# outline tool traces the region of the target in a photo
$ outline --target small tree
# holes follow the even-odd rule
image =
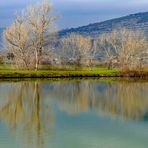
[[[88,60],[93,57],[95,52],[95,48],[92,48],[92,41],[90,37],[85,37],[79,34],[73,34],[75,33],[71,34],[61,39],[60,43],[61,47],[61,54],[62,58],[66,63],[70,63],[78,65],[81,65],[82,64],[82,60]]]
[[[32,63],[32,53],[33,51],[29,49],[32,48],[31,43],[29,39],[29,31],[28,29],[23,22],[23,21],[20,17],[16,17],[16,18],[13,24],[4,31],[4,44],[5,48],[9,54],[12,54],[14,58],[13,59],[18,67],[27,69],[29,68],[31,63]]]

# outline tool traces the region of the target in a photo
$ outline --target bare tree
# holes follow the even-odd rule
[[[43,1],[35,5],[29,6],[26,10],[25,14],[24,14],[26,21],[27,24],[32,34],[31,33],[33,45],[35,52],[35,66],[36,70],[38,69],[38,65],[39,65],[41,60],[43,59],[47,52],[47,50],[51,49],[51,42],[52,44],[55,38],[55,34],[56,30],[54,27],[53,23],[57,17],[52,15],[50,15],[51,10],[51,6],[49,2],[47,1]]]
[[[51,6],[49,2],[47,1],[42,1],[34,5],[28,7],[23,11],[22,12],[20,16],[18,16],[13,24],[5,30],[4,35],[6,48],[10,50],[15,56],[16,61],[19,63],[23,60],[24,63],[29,61],[29,63],[35,63],[35,69],[38,70],[38,67],[44,57],[48,55],[47,52],[51,52],[48,50],[51,49],[51,44],[54,42],[56,30],[55,29],[53,23],[55,21],[56,17],[52,15],[50,15],[51,11]],[[33,59],[36,62],[32,62]],[[27,63],[26,65],[25,63],[26,67],[28,67]]]
[[[91,63],[86,61],[89,61],[94,58],[96,54],[96,49],[98,48],[94,48],[93,44],[92,39],[88,36],[85,37],[79,34],[75,34],[73,33],[61,39],[60,43],[61,47],[61,56],[64,62],[78,65],[85,64],[89,65]]]
[[[29,68],[30,63],[32,63],[32,57],[31,59],[32,51],[29,49],[32,48],[31,44],[29,40],[29,32],[28,28],[24,25],[23,21],[20,17],[16,17],[16,18],[13,24],[4,31],[4,44],[5,48],[9,54],[13,54],[14,60],[16,64],[19,68]]]
[[[113,32],[100,35],[98,38],[99,45],[100,47],[98,48],[102,48],[103,51],[106,59],[109,65],[108,66],[110,67],[115,64],[119,66],[122,69],[130,69],[141,68],[144,63],[146,59],[148,50],[147,45],[147,40],[144,34],[144,33],[127,29],[123,28],[125,29],[118,30],[114,30]]]

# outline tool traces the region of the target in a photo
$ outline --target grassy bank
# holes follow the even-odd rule
[[[0,70],[0,78],[55,78],[64,77],[62,78],[71,77],[91,77],[108,76],[112,76],[116,75],[117,71],[115,70],[106,70],[100,69],[99,71],[95,70],[79,70],[71,71],[65,70],[67,71],[59,70],[41,70],[37,71],[29,70]]]
[[[91,77],[148,77],[148,70],[140,71],[136,71],[122,72],[116,69],[108,69],[104,67],[94,67],[90,68],[86,67],[76,67],[72,66],[60,67],[47,67],[45,68],[49,70],[37,70],[39,71],[31,70],[15,70],[13,66],[7,65],[0,65],[0,79],[7,78],[66,78]]]

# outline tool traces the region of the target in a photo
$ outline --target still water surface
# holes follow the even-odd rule
[[[37,81],[33,82],[29,81],[23,82],[1,82],[0,85],[0,148],[147,148],[148,146],[148,82],[142,82],[120,81],[110,82],[90,80],[79,80],[81,81],[51,82],[45,82]]]

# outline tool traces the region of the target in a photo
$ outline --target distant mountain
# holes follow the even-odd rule
[[[102,33],[109,32],[116,28],[120,28],[124,27],[135,30],[144,31],[148,38],[148,12],[142,12],[144,13],[139,13],[133,14],[126,16],[118,18],[105,21],[91,24],[84,26],[76,28],[67,29],[59,31],[59,36],[61,37],[67,35],[71,33],[79,33],[85,35],[96,36]],[[0,28],[0,46],[1,44],[2,38],[2,34],[3,30],[4,29]]]
[[[148,12],[146,12],[142,13],[132,14],[130,15],[118,18],[105,21],[97,23],[86,25],[88,26],[83,26],[81,27],[68,29],[60,31],[59,34],[60,36],[64,36],[71,33],[79,33],[85,35],[95,36],[102,33],[109,32],[116,28],[127,27],[125,28],[136,30],[144,31],[148,37]]]

